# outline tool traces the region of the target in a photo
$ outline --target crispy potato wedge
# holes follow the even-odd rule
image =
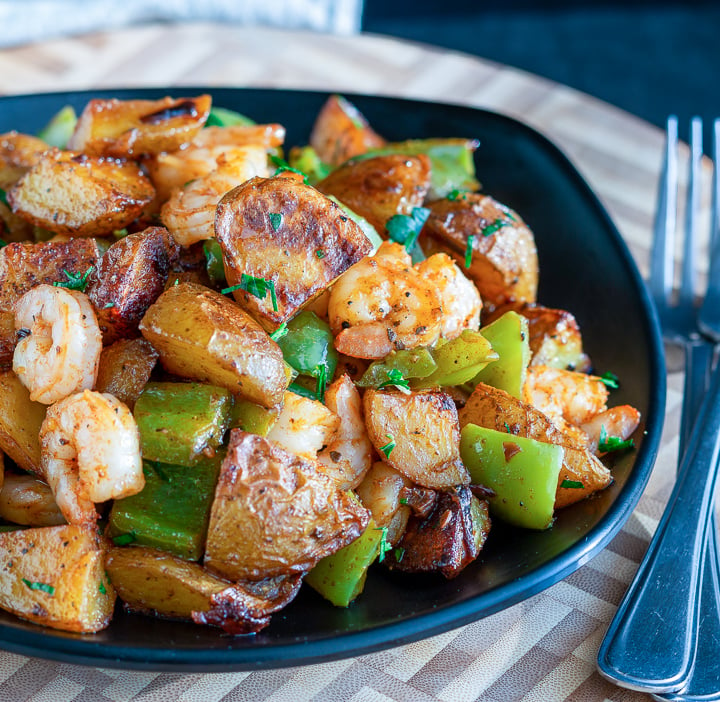
[[[438,200],[428,205],[431,211],[421,234],[421,246],[427,255],[441,250],[452,256],[465,273],[476,285],[483,300],[485,312],[509,302],[535,302],[538,282],[538,268],[537,253],[533,234],[518,215],[489,196],[475,193],[464,193],[454,200],[446,199]],[[468,270],[464,267],[469,236],[473,236],[471,262]]]
[[[281,350],[256,321],[229,299],[214,291],[192,283],[182,283],[169,287],[148,309],[139,326],[141,333],[159,353],[162,365],[170,372],[184,377],[206,381],[218,385],[268,408],[281,402],[289,381]]]
[[[385,155],[350,161],[332,172],[316,186],[323,193],[334,196],[357,214],[365,219],[379,232],[384,232],[387,221],[396,214],[410,214],[413,208],[421,206],[429,189],[431,168],[429,159],[425,155],[411,156],[400,154]]]
[[[499,389],[480,383],[459,412],[460,427],[470,423],[503,432],[563,446],[565,450],[555,498],[555,509],[560,508],[581,500],[593,493],[606,487],[612,482],[612,476],[608,468],[588,450],[588,445],[575,435],[566,433],[557,428],[550,419],[539,410]],[[582,487],[561,487],[564,481],[581,483]]]
[[[97,377],[94,389],[100,392],[111,394],[128,406],[131,410],[147,383],[159,357],[158,353],[146,339],[140,338],[133,339],[121,339],[104,348],[101,353]]]
[[[211,98],[208,94],[189,98],[176,98],[166,97],[156,101],[142,100],[94,99],[88,102],[78,120],[75,130],[68,143],[69,149],[95,156],[128,157],[174,151],[192,140],[206,122],[211,106]]]
[[[48,484],[29,474],[5,471],[4,481],[0,490],[0,518],[16,524],[34,527],[44,527],[61,525],[67,523],[55,501],[54,495]]]
[[[0,607],[30,621],[56,629],[85,633],[98,632],[110,623],[116,597],[115,592],[106,576],[104,566],[105,554],[103,544],[94,526],[64,525],[0,533],[0,551],[2,562],[0,569]]]
[[[30,392],[20,381],[13,371],[0,372],[0,448],[19,466],[25,470],[36,473],[40,472],[40,452],[39,432],[48,407],[42,403],[30,401]]]
[[[456,406],[447,393],[439,391],[413,392],[409,394],[392,391],[368,389],[365,393],[363,400],[365,419],[369,437],[376,450],[386,455],[385,461],[419,486],[440,489],[470,483],[470,478],[460,458],[459,449],[460,430]],[[394,448],[387,447],[394,442]]]
[[[378,528],[387,528],[386,539],[390,545],[395,546],[399,541],[405,531],[411,512],[411,508],[407,503],[403,489],[412,487],[410,480],[388,464],[378,460],[372,466],[356,489],[356,493],[364,506],[370,510],[372,518]],[[401,503],[401,499],[405,499],[405,503]]]
[[[270,577],[305,573],[320,560],[358,538],[369,522],[369,514],[361,504],[325,475],[318,463],[292,455],[279,446],[261,437],[235,429],[231,431],[227,456],[223,462],[212,508],[206,546],[205,565],[209,570],[234,581],[241,579],[260,580]]]
[[[233,635],[258,632],[269,623],[271,614],[289,603],[299,591],[301,578],[297,577],[275,582],[263,592],[241,583],[231,583],[209,573],[198,564],[186,561],[165,552],[145,547],[110,548],[106,560],[106,566],[109,577],[127,610],[165,618],[185,620],[216,626]]]
[[[51,147],[41,139],[30,135],[12,131],[0,135],[0,189],[8,190],[39,161],[43,153]]]
[[[148,308],[162,293],[168,280],[169,273],[179,254],[179,248],[168,231],[162,227],[150,227],[141,232],[130,234],[111,245],[100,259],[95,270],[91,274],[86,292],[95,309],[105,346],[123,338],[139,336],[138,325]]]
[[[13,211],[28,221],[55,233],[76,236],[102,236],[129,225],[153,199],[155,193],[151,183],[136,164],[107,158],[94,158],[80,154],[53,149],[45,153],[39,160],[7,194],[8,201]]]
[[[339,95],[332,95],[326,101],[316,118],[310,137],[310,144],[323,162],[335,166],[340,165],[354,156],[364,153],[370,149],[384,146],[385,140],[372,129],[365,118],[353,104]]]
[[[275,293],[266,289],[251,291],[240,288],[233,291],[236,302],[258,319],[266,329],[272,330],[291,317],[307,302],[323,291],[341,274],[371,251],[372,245],[359,227],[345,215],[342,209],[313,188],[291,177],[276,176],[268,179],[254,178],[227,193],[218,204],[215,223],[216,236],[222,248],[227,281],[230,286],[240,284],[249,277],[271,282]]]

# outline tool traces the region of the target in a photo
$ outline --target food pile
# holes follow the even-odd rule
[[[519,214],[481,191],[475,176],[472,138],[439,138],[390,143],[344,98],[331,96],[318,115],[308,145],[285,150],[282,124],[258,124],[201,96],[153,101],[90,100],[78,118],[70,107],[60,111],[37,137],[15,132],[0,135],[0,436],[4,465],[0,478],[0,607],[37,624],[77,632],[98,632],[110,623],[118,596],[127,610],[219,627],[232,635],[257,632],[307,584],[337,606],[348,606],[361,592],[369,567],[455,576],[481,553],[493,517],[522,528],[547,529],[560,509],[610,485],[613,476],[599,456],[631,447],[640,416],[632,406],[606,407],[616,377],[591,375],[577,322],[569,312],[536,304],[538,269],[534,236]]]

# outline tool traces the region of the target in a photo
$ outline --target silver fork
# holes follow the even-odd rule
[[[711,376],[709,390],[701,404],[681,462],[675,487],[643,561],[610,626],[598,653],[598,665],[601,673],[618,685],[655,694],[677,692],[683,688],[691,675],[697,650],[700,592],[704,582],[702,575],[711,531],[712,504],[720,460],[720,372],[719,368]],[[650,290],[657,306],[665,338],[685,348],[686,368],[686,390],[702,387],[712,346],[699,338],[694,302],[695,256],[698,221],[702,125],[697,119],[692,122],[691,162],[682,276],[676,302],[672,303],[674,243],[677,197],[677,118],[670,118],[664,171],[661,183],[651,265]],[[715,281],[709,286],[703,305],[704,332],[715,328],[712,320],[720,311],[720,289]],[[705,586],[706,608],[714,607],[717,619],[718,603],[709,601],[717,596],[717,589]],[[710,265],[716,275],[720,269],[720,258]],[[713,236],[713,253],[718,253],[717,236]],[[697,397],[697,393],[687,392],[686,397]]]

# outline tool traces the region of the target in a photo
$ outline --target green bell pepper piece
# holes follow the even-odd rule
[[[325,378],[329,381],[334,375],[338,361],[338,354],[334,347],[334,338],[328,324],[311,311],[302,311],[287,323],[288,332],[277,341],[283,353],[285,361],[301,375],[307,375],[318,378],[321,366],[325,368]]]
[[[322,162],[314,148],[310,146],[304,146],[300,147],[293,147],[290,152],[288,158],[289,165],[305,174],[310,185],[315,185],[326,177],[332,169],[330,165]]]
[[[107,534],[118,546],[136,544],[160,549],[189,560],[199,560],[203,553],[210,513],[223,456],[218,455],[211,459],[203,457],[194,467],[164,464],[145,460],[143,466],[146,481],[144,489],[140,493],[114,501],[109,519]]]
[[[517,398],[521,398],[527,370],[531,355],[529,344],[528,322],[526,318],[514,311],[509,311],[490,324],[482,328],[480,332],[492,345],[493,349],[498,353],[499,359],[489,364],[474,377],[471,382],[471,391],[480,382],[484,383],[505,391]]]
[[[461,431],[460,448],[461,457],[470,474],[472,482],[491,488],[496,495],[489,499],[491,511],[500,518],[514,525],[539,530],[545,529],[552,525],[556,490],[564,453],[562,446],[543,443],[532,439],[516,436],[468,423]]]
[[[72,106],[67,105],[54,115],[48,124],[38,132],[37,136],[48,144],[62,149],[66,148],[68,142],[75,129],[78,119],[76,114]]]
[[[305,578],[305,582],[333,604],[340,607],[347,607],[361,592],[364,586],[368,568],[379,555],[384,530],[377,527],[372,518],[367,528],[360,537],[338,551],[320,560]]]
[[[356,385],[362,387],[370,387],[377,388],[391,382],[390,375],[391,371],[399,372],[404,379],[426,378],[436,371],[438,366],[430,350],[424,347],[415,349],[394,351],[384,358],[371,363]]]
[[[223,127],[232,126],[252,126],[256,124],[253,120],[238,112],[221,107],[213,106],[210,111],[208,118],[204,126],[206,127],[215,126]]]
[[[231,412],[229,428],[239,428],[244,431],[262,436],[266,436],[276,421],[280,413],[280,408],[274,407],[269,409],[235,395]]]
[[[211,282],[217,285],[221,286],[225,284],[226,280],[221,246],[216,239],[209,239],[204,241],[203,246],[206,262],[206,269]]]
[[[211,452],[218,447],[229,424],[232,406],[232,395],[227,389],[206,384],[194,383],[149,382],[135,404],[134,414],[139,430],[143,458],[164,463],[189,466],[194,465],[204,453]]]

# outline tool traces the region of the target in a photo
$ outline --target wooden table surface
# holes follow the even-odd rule
[[[641,267],[645,271],[663,139],[662,131],[618,109],[566,87],[514,69],[458,53],[377,36],[338,37],[278,30],[198,24],[145,26],[0,51],[0,94],[13,94],[93,88],[185,85],[282,87],[409,97],[482,107],[513,116],[547,135],[569,156],[605,204]],[[314,666],[251,673],[170,675],[84,668],[0,652],[0,699],[15,702],[23,700],[159,700],[177,702],[254,699],[259,700],[472,700],[481,697],[487,700],[642,700],[650,697],[620,689],[603,680],[595,670],[596,651],[614,611],[640,560],[671,490],[677,442],[681,379],[675,372],[669,378],[667,423],[656,468],[638,509],[610,546],[575,574],[541,594],[485,620],[421,642],[375,654]]]

